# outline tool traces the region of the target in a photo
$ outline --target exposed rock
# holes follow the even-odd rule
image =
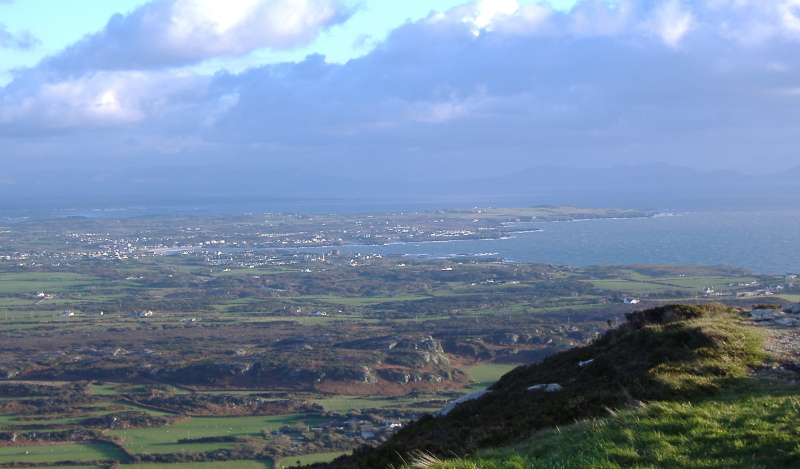
[[[431,382],[431,375],[422,375],[414,373],[409,373],[408,371],[401,369],[381,369],[376,371],[379,377],[387,381],[405,384],[411,382],[421,382],[425,379]]]
[[[786,313],[779,310],[767,309],[753,309],[750,313],[752,318],[758,321],[771,320],[778,319],[785,316]]]
[[[443,353],[439,352],[432,353],[423,351],[416,352],[421,356],[425,363],[432,363],[436,364],[449,365],[450,361],[448,357]]]
[[[775,323],[784,326],[788,326],[792,327],[800,325],[800,318],[799,318],[783,317],[785,318],[781,318],[774,321]]]
[[[386,336],[361,339],[337,344],[337,347],[362,350],[390,350],[394,349],[415,350],[425,350],[437,353],[443,352],[441,344],[429,335],[419,337],[408,337]]]
[[[434,417],[437,417],[447,415],[451,411],[458,405],[469,401],[477,399],[491,392],[489,389],[484,391],[478,391],[467,395],[457,399],[438,411],[433,414]]]
[[[800,314],[800,303],[796,303],[796,304],[789,305],[783,309],[784,312],[792,314]]]
[[[371,384],[377,382],[377,380],[372,374],[372,369],[366,366],[362,366],[360,369],[359,377],[358,381],[365,384]]]
[[[537,390],[543,390],[549,392],[553,392],[561,390],[562,386],[556,383],[552,383],[548,384],[539,384],[530,387],[526,389],[530,391]]]

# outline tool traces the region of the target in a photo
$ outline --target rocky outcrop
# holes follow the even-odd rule
[[[773,320],[782,318],[787,315],[782,311],[775,309],[754,309],[750,311],[750,317],[758,321],[762,321]]]
[[[477,399],[488,393],[493,392],[489,390],[479,391],[467,395],[457,399],[452,402],[433,414],[434,417],[438,417],[446,415],[453,410],[456,406],[465,402]]]
[[[800,315],[800,303],[795,303],[797,304],[788,305],[787,307],[783,308],[783,311],[790,314],[795,314]]]
[[[787,327],[795,327],[800,326],[800,304],[792,304],[782,310],[778,309],[754,309],[750,311],[750,317],[756,321],[756,325],[763,326],[771,326],[775,325]]]
[[[551,383],[549,384],[540,384],[532,386],[527,388],[528,391],[543,390],[549,392],[553,392],[561,390],[562,386],[557,383]]]

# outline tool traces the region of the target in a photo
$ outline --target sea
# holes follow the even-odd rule
[[[532,262],[574,266],[644,264],[725,265],[748,268],[759,274],[800,274],[800,208],[784,206],[677,210],[666,208],[657,210],[657,215],[648,218],[590,220],[517,224],[508,227],[518,231],[505,238],[490,240],[460,240],[380,245],[348,245],[335,247],[343,253],[402,255],[414,258],[490,257],[509,262]],[[101,202],[74,199],[5,201],[0,208],[0,220],[13,224],[27,219],[76,216],[95,217],[131,217],[161,215],[198,215],[228,213],[351,213],[417,211],[458,208],[435,202],[359,201],[332,199],[277,199],[225,198],[191,199],[137,198],[136,203],[108,200]],[[331,247],[292,249],[305,252],[326,252]]]
[[[350,253],[400,254],[416,258],[443,258],[468,256],[501,258],[506,262],[531,262],[578,266],[611,264],[616,265],[639,264],[726,265],[749,268],[758,274],[773,274],[800,273],[800,209],[774,211],[670,212],[649,218],[584,220],[578,221],[517,224],[516,229],[531,228],[502,239],[488,240],[460,240],[380,245],[353,245],[338,247],[341,252]],[[305,251],[325,252],[325,248],[310,248]]]

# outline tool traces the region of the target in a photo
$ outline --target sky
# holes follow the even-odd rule
[[[663,162],[704,170],[728,169],[746,174],[770,174],[800,165],[800,0],[582,0],[578,1],[460,0],[117,0],[99,1],[0,0],[0,184],[16,184],[15,173],[30,171],[74,169],[99,172],[142,167],[232,167],[264,172],[288,168],[360,178],[441,180],[506,175],[543,165],[577,168],[602,168]]]

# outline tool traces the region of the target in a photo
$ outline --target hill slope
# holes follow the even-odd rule
[[[318,467],[335,468],[378,468],[399,467],[424,453],[431,459],[475,454],[487,448],[498,448],[523,442],[540,430],[574,424],[581,420],[608,416],[610,409],[624,409],[641,405],[641,401],[675,403],[698,402],[713,396],[721,397],[720,390],[735,388],[738,383],[747,379],[749,368],[763,362],[762,339],[756,331],[745,326],[736,310],[717,304],[699,306],[671,305],[629,314],[624,325],[607,333],[591,345],[557,354],[540,363],[517,368],[498,381],[487,394],[459,405],[445,415],[424,417],[412,423],[383,445],[373,450],[364,450]],[[529,467],[520,459],[520,465],[436,466],[434,462],[430,467]],[[581,424],[569,430],[574,432],[589,431],[600,422]],[[510,458],[524,458],[524,448]],[[529,442],[526,448],[538,447]]]

